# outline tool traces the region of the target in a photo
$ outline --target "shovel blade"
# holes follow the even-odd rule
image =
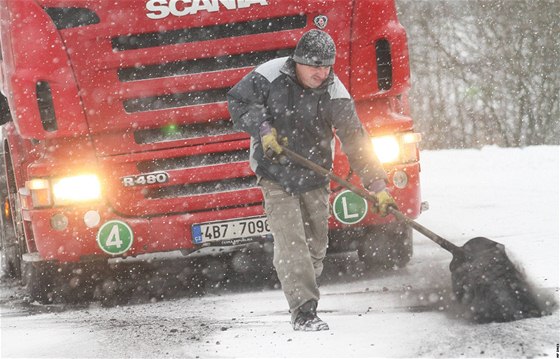
[[[496,322],[504,322],[544,315],[543,307],[533,289],[527,282],[523,275],[507,256],[505,248],[502,244],[483,237],[476,237],[464,244],[459,253],[455,254],[450,265],[453,290],[457,299],[464,308],[464,316],[479,323]]]

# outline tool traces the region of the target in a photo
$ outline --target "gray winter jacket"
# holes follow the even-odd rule
[[[260,140],[259,127],[266,120],[277,130],[278,138],[287,138],[289,148],[327,169],[332,168],[334,137],[333,128],[342,142],[343,150],[347,155],[354,171],[358,173],[363,183],[367,187],[377,180],[386,180],[386,174],[373,152],[370,139],[359,121],[352,99],[343,84],[332,71],[327,81],[318,89],[307,89],[298,84],[295,73],[295,63],[291,58],[285,57],[269,61],[259,66],[245,77],[228,92],[228,100],[229,110],[235,127],[251,134],[251,168],[258,175],[279,183],[289,193],[302,193],[325,186],[330,181],[326,177],[313,172],[296,164],[282,165],[271,160],[264,155]]]

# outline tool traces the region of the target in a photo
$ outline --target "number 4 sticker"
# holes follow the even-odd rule
[[[97,234],[97,242],[100,248],[106,253],[113,255],[123,254],[131,248],[134,238],[132,230],[126,223],[116,220],[112,220],[102,225]]]

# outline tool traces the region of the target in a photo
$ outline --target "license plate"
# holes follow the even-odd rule
[[[271,232],[266,217],[256,217],[224,221],[196,224],[191,227],[193,242],[197,244],[212,242],[230,242],[233,244],[242,242],[255,237],[259,237],[270,236]]]

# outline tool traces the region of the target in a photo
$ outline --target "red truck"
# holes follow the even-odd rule
[[[394,0],[142,0],[130,1],[74,0],[0,0],[1,77],[0,113],[4,172],[2,195],[2,265],[6,275],[23,276],[33,299],[46,300],[56,272],[44,271],[46,265],[100,261],[160,252],[181,251],[185,256],[209,246],[228,247],[242,252],[247,245],[272,241],[263,211],[262,196],[248,162],[249,136],[233,129],[227,109],[226,92],[254,67],[267,60],[291,54],[302,34],[315,27],[328,32],[338,45],[335,72],[352,94],[360,117],[390,178],[389,187],[401,210],[413,219],[421,213],[418,142],[421,136],[414,131],[407,100],[410,78],[406,34],[398,20]],[[412,254],[412,233],[390,217],[382,218],[368,211],[366,202],[333,184],[329,252],[356,250],[367,265],[405,266]],[[337,142],[334,173],[359,184]]]

